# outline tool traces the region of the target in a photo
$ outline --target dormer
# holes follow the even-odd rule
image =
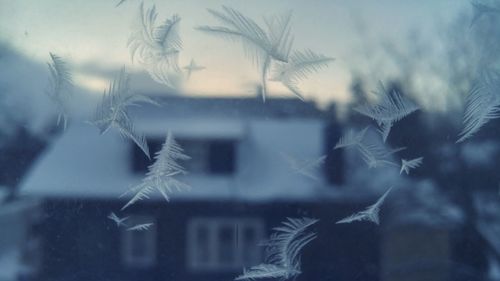
[[[218,175],[231,176],[237,171],[237,139],[211,138],[193,138],[185,137],[175,139],[183,149],[185,153],[191,157],[191,159],[179,163],[191,174]],[[153,137],[147,137],[147,141],[152,155],[152,159],[148,159],[140,149],[135,144],[131,143],[132,157],[132,161],[131,165],[134,173],[143,174],[147,172],[149,166],[154,162],[154,158],[153,154],[160,150],[165,138]]]
[[[160,150],[165,138],[166,132],[171,131],[179,144],[184,150],[185,154],[192,158],[179,163],[192,175],[232,176],[237,172],[238,162],[238,144],[243,137],[244,131],[240,121],[229,121],[217,119],[201,119],[181,120],[164,118],[164,120],[152,120],[146,123],[143,119],[141,129],[145,132],[152,159],[148,159],[140,149],[134,144],[130,142],[131,158],[131,169],[133,173],[141,175],[147,172],[148,168],[154,161],[154,156],[156,152]]]

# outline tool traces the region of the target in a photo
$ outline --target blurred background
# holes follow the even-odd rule
[[[400,1],[392,0],[370,1],[181,1],[118,1],[0,0],[0,280],[232,280],[246,268],[264,261],[265,251],[258,246],[287,217],[317,217],[321,221],[313,227],[318,237],[302,251],[302,280],[500,280],[500,174],[495,162],[500,155],[499,120],[491,119],[471,138],[456,144],[462,126],[467,96],[485,68],[497,69],[500,56],[500,1]],[[196,30],[198,26],[218,23],[206,9],[220,10],[224,4],[261,23],[271,16],[292,12],[293,49],[310,49],[335,60],[300,82],[304,102],[277,81],[268,81],[266,102],[262,101],[259,68],[246,58],[240,45]],[[131,91],[154,98],[161,106],[145,105],[129,108],[137,130],[146,137],[152,156],[160,147],[170,130],[192,160],[182,163],[190,173],[182,177],[193,189],[173,194],[169,204],[156,195],[121,213],[120,209],[127,200],[119,195],[140,182],[152,161],[131,141],[112,131],[102,135],[89,122],[109,85],[124,66],[129,75]],[[144,65],[132,59],[127,41],[137,24],[141,2],[145,10],[155,5],[159,23],[177,13],[181,19],[178,31],[183,43],[177,59],[184,78],[177,87],[168,87],[154,80]],[[381,141],[376,122],[354,110],[358,105],[378,103],[375,92],[380,82],[419,106],[419,110],[395,123],[386,142]],[[67,128],[58,125],[58,108],[47,94],[50,85],[50,52],[62,57],[71,71],[74,88],[67,102],[69,121]],[[355,149],[333,149],[343,134],[368,127],[365,138],[387,149],[406,147],[384,159],[397,165],[369,167]],[[334,223],[371,205],[389,188],[393,186],[380,211],[380,225],[365,221],[343,224]],[[111,211],[139,223],[154,221],[155,227],[146,232],[123,231],[107,218]],[[401,159],[410,159],[424,157],[423,164],[408,175],[400,172]],[[187,75],[192,60],[202,68]]]

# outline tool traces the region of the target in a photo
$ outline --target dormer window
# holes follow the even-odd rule
[[[232,140],[213,140],[209,142],[208,151],[208,170],[210,174],[218,174],[222,175],[233,174],[236,169],[236,152],[235,148],[236,146],[236,142]]]
[[[177,141],[184,150],[186,155],[191,156],[190,160],[184,161],[180,164],[191,174],[231,175],[236,171],[236,140],[232,139],[199,139],[177,138]],[[150,161],[137,146],[132,145],[132,168],[135,173],[142,174],[148,172],[148,166],[154,162],[154,154],[161,149],[164,139],[160,138],[148,138],[148,144],[152,158]]]

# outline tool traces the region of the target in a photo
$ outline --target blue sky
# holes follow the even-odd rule
[[[450,20],[469,5],[469,1],[449,0],[434,1],[430,0],[413,1],[405,0],[342,1],[330,0],[302,1],[296,0],[256,0],[252,1],[238,0],[169,0],[165,1],[144,1],[145,8],[156,4],[160,21],[176,13],[182,17],[180,32],[184,45],[179,64],[186,65],[193,58],[207,69],[193,75],[186,87],[186,92],[197,95],[253,95],[253,85],[258,81],[258,71],[244,55],[241,46],[194,30],[196,26],[216,23],[207,12],[206,8],[219,9],[223,4],[232,7],[260,22],[263,17],[293,11],[294,49],[309,49],[336,58],[329,68],[301,84],[307,98],[322,102],[332,100],[347,101],[351,70],[365,68],[362,55],[363,50],[379,48],[382,40],[401,41],[414,29],[418,29],[426,36],[434,36],[438,26]],[[142,67],[132,64],[126,43],[131,31],[131,26],[138,14],[139,0],[128,0],[115,9],[116,0],[76,0],[72,1],[58,0],[0,0],[0,40],[8,41],[12,46],[31,59],[43,63],[48,61],[48,53],[53,52],[68,59],[75,68],[75,80],[80,86],[99,92],[105,88],[112,73],[124,65],[129,69],[140,71]],[[146,91],[162,91],[162,86],[152,82],[139,84],[138,89]],[[277,84],[270,83],[271,92],[277,95],[289,95]],[[359,30],[365,30],[361,36]],[[377,80],[383,77],[373,77]]]

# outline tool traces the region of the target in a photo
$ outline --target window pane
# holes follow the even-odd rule
[[[124,264],[133,268],[150,267],[156,263],[156,231],[157,229],[156,222],[153,217],[140,215],[142,216],[129,216],[124,222],[123,228],[121,229],[122,257],[121,257]],[[144,229],[133,229],[144,225],[149,225]]]
[[[218,140],[216,141],[211,141],[209,148],[209,161],[210,173],[215,174],[234,174],[236,167],[235,162],[236,164],[235,141],[230,141]]]
[[[130,233],[131,238],[131,248],[130,255],[137,259],[142,259],[147,257],[149,247],[147,239],[148,239],[148,235],[146,232],[134,231]]]
[[[219,229],[219,252],[218,261],[222,264],[230,265],[230,264],[234,263],[235,259],[235,252],[236,240],[235,231],[237,230],[235,226],[224,226]]]
[[[261,246],[257,245],[262,241],[258,241],[259,238],[257,233],[258,229],[251,227],[247,226],[242,228],[241,235],[241,240],[243,259],[243,263],[247,266],[259,262],[260,258],[260,250]]]
[[[206,264],[210,262],[210,250],[209,231],[207,226],[199,226],[196,230],[196,234],[195,253],[195,257],[197,261],[198,264]]]

